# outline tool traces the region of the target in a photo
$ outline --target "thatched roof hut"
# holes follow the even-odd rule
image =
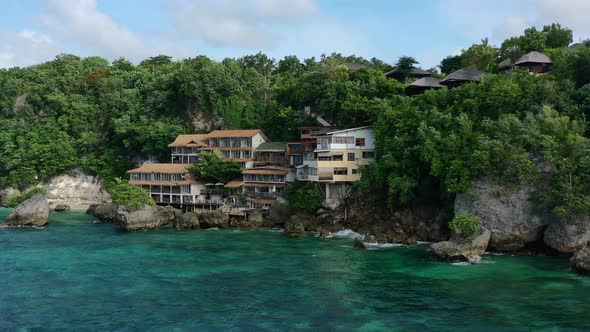
[[[539,52],[534,51],[525,55],[519,59],[515,62],[515,66],[525,67],[529,69],[531,72],[540,73],[546,72],[552,64],[552,60],[548,56],[544,54]]]
[[[500,71],[512,69],[514,65],[513,61],[509,58],[502,61],[498,64],[498,70],[500,70]]]
[[[463,83],[472,82],[479,83],[484,73],[481,71],[474,69],[467,68],[463,68],[454,72],[450,74],[440,81],[440,84],[445,85],[451,88],[458,86]]]
[[[415,79],[426,77],[430,77],[433,75],[431,72],[418,68],[413,68],[410,72],[408,76],[410,78],[417,78]],[[398,80],[402,79],[401,74],[398,68],[397,67],[392,70],[384,74],[388,78],[394,78]]]
[[[439,89],[443,87],[438,79],[431,77],[425,77],[419,79],[415,81],[410,85],[406,89],[406,95],[415,95],[423,93],[427,90],[434,89]]]

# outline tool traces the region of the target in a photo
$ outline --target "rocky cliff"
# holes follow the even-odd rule
[[[54,177],[47,181],[44,186],[47,190],[47,196],[49,204],[52,209],[56,206],[62,204],[68,205],[71,210],[86,210],[90,205],[104,203],[110,201],[110,197],[97,177],[88,175],[76,169],[70,173]]]

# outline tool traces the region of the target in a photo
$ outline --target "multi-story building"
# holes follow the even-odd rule
[[[303,164],[298,166],[297,179],[301,181],[307,181],[319,183],[323,193],[328,201],[345,197],[348,185],[360,179],[359,167],[370,164],[375,161],[375,137],[372,127],[363,127],[334,131],[316,137],[316,146],[314,152],[305,152],[303,158]]]
[[[197,209],[212,209],[216,208],[224,203],[221,193],[223,184],[205,184],[190,173],[188,169],[191,165],[185,164],[146,163],[140,167],[126,172],[130,175],[130,184],[140,186],[146,189],[157,204],[164,205],[171,205],[186,210],[191,211]]]
[[[172,163],[177,164],[193,164],[198,158],[198,154],[203,151],[219,151],[223,160],[230,160],[238,163],[243,168],[249,168],[253,167],[254,156],[253,151],[261,144],[269,140],[264,135],[260,129],[253,130],[216,130],[206,134],[179,135],[169,146],[172,150]]]
[[[272,166],[285,167],[287,166],[287,142],[264,142],[259,145],[254,151],[254,162],[253,160],[254,167],[268,166]]]
[[[255,167],[257,168],[247,169],[242,171],[242,192],[245,197],[246,207],[253,209],[267,209],[272,203],[282,192],[287,185],[295,180],[294,173],[285,168],[277,167]]]

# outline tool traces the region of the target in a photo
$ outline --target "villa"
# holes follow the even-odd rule
[[[360,180],[360,167],[373,163],[375,159],[375,138],[373,130],[370,126],[329,132],[316,138],[316,147],[314,152],[305,152],[302,165],[297,166],[297,180],[318,183],[322,192],[328,201],[336,200],[345,197],[349,185],[354,182]]]

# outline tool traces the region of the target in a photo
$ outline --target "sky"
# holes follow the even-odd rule
[[[81,56],[101,56],[111,60],[123,57],[136,63],[151,56],[165,54],[177,59],[204,55],[217,60],[262,52],[278,59],[294,54],[301,59],[334,52],[371,58],[375,57],[391,64],[403,55],[414,56],[425,69],[439,64],[444,57],[455,54],[486,37],[498,47],[505,38],[521,34],[527,26],[537,26],[557,22],[574,30],[574,42],[590,37],[590,0],[354,0],[80,0],[2,0],[0,16],[0,68],[31,65],[51,60],[60,53],[69,53]]]

